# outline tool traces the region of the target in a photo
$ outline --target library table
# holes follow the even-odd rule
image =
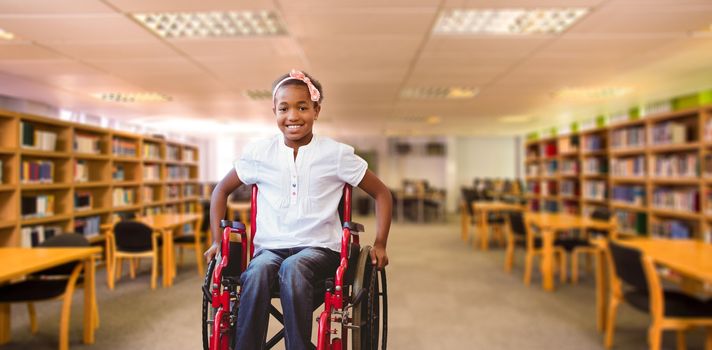
[[[28,248],[2,247],[0,251],[0,261],[6,262],[0,265],[0,284],[8,282],[26,275],[52,267],[79,260],[84,261],[84,331],[83,340],[85,344],[94,344],[94,325],[98,324],[93,311],[95,297],[95,254],[101,253],[101,248],[97,247],[75,248]],[[1,304],[0,309],[0,344],[6,344],[10,339],[10,304]]]
[[[553,264],[554,242],[557,234],[565,230],[574,229],[585,229],[589,228],[608,231],[615,228],[611,221],[607,221],[595,220],[588,217],[573,214],[551,213],[537,213],[527,212],[525,217],[528,225],[533,225],[541,228],[543,254],[541,264],[543,288],[548,291],[554,291],[553,272]]]
[[[620,240],[616,243],[632,248],[638,249],[643,255],[652,258],[656,264],[666,267],[682,275],[683,279],[679,282],[693,280],[708,285],[712,285],[712,244],[708,244],[701,241],[651,238],[635,238],[633,239]],[[597,311],[599,329],[605,328],[608,281],[604,278],[597,282],[597,295],[604,296],[597,299]],[[712,350],[712,329],[707,329],[706,350]],[[605,270],[605,265],[598,264],[598,270]],[[597,242],[598,247],[605,247],[605,242]],[[682,291],[688,290],[683,286]]]
[[[520,211],[524,210],[524,206],[518,204],[495,201],[474,201],[472,204],[472,208],[475,218],[480,241],[480,248],[485,251],[489,249],[489,244],[488,233],[489,227],[487,218],[490,213],[506,211]],[[473,248],[475,248],[477,244],[477,240],[473,238]]]
[[[134,220],[145,224],[156,231],[162,232],[163,246],[163,287],[172,286],[175,275],[175,265],[173,239],[173,232],[181,228],[186,224],[193,224],[193,231],[195,235],[200,235],[200,225],[203,218],[203,214],[169,214],[158,214],[139,217]],[[203,258],[197,260],[197,262],[202,271]]]

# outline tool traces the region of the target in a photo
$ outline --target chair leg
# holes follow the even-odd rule
[[[612,296],[609,301],[608,318],[606,324],[606,331],[605,340],[604,344],[606,349],[611,349],[613,344],[614,336],[615,325],[618,305],[620,301],[616,298]]]
[[[531,283],[531,279],[533,260],[533,254],[529,252],[528,251],[525,260],[524,284],[529,287]]]
[[[128,258],[129,266],[129,275],[132,280],[135,279],[136,275],[136,259],[134,258]]]
[[[576,284],[578,283],[578,279],[579,261],[578,262],[579,253],[577,250],[573,250],[572,253],[571,274],[571,280],[572,284]]]
[[[650,326],[648,335],[649,345],[649,350],[660,350],[661,348],[662,333],[662,329],[654,323]],[[679,341],[678,344],[679,346]]]
[[[152,262],[151,283],[151,289],[155,291],[157,281],[158,265],[158,252],[154,250],[154,253],[152,257]]]
[[[59,350],[69,350],[69,328],[72,299],[73,290],[68,290],[63,297],[63,303],[60,317],[59,342]]]
[[[98,329],[100,325],[99,311],[98,304],[96,300],[96,295],[94,296],[93,305],[93,310],[94,316],[93,314],[94,320],[94,329]]]
[[[120,280],[122,273],[123,262],[123,258],[120,257],[116,259],[116,264],[115,262],[116,268],[115,279],[116,281]]]
[[[107,283],[110,290],[114,289],[117,270],[117,265],[119,265],[118,257],[112,256],[111,260],[112,260],[111,266],[106,268],[108,269],[107,276]]]
[[[38,326],[36,314],[36,310],[34,304],[35,303],[27,303],[28,312],[30,324],[30,330],[32,334],[36,334],[38,331]]]
[[[687,349],[686,342],[686,330],[684,329],[678,329],[677,332],[676,341],[677,339],[677,350],[685,350]]]
[[[508,243],[506,251],[505,260],[505,271],[509,273],[513,272],[512,271],[514,260],[514,246],[512,243]]]
[[[136,258],[134,259],[135,261],[135,267],[136,271],[140,271],[140,267],[142,259],[140,258]]]
[[[562,284],[566,282],[568,276],[567,275],[567,256],[565,252],[561,250],[559,254],[560,258],[560,272],[559,270],[560,277],[560,281]]]

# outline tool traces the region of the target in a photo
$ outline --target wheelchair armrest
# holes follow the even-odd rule
[[[224,229],[226,227],[230,227],[231,229],[238,230],[238,229],[245,230],[246,228],[244,224],[238,221],[222,220],[220,222],[220,227]]]
[[[343,223],[343,227],[346,228],[347,228],[352,232],[364,232],[365,230],[363,225],[355,222],[347,221]]]

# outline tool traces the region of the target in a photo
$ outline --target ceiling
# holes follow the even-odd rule
[[[294,68],[304,69],[323,83],[325,99],[318,128],[324,132],[387,135],[461,134],[465,135],[519,134],[541,128],[606,113],[648,101],[712,87],[712,0],[363,0],[359,1],[221,0],[1,0],[0,5],[0,27],[17,35],[13,41],[0,41],[0,94],[37,101],[69,110],[147,125],[153,128],[197,135],[224,132],[272,130],[271,101],[254,101],[246,96],[246,90],[269,89],[274,78]],[[588,7],[590,12],[562,34],[523,36],[483,35],[460,36],[431,34],[438,15],[448,8],[540,8],[544,7]],[[133,20],[132,12],[225,11],[229,10],[276,10],[289,32],[285,36],[226,39],[163,39]],[[477,97],[460,100],[427,100],[401,99],[400,92],[403,88],[453,86],[478,87]],[[116,103],[93,99],[92,92],[129,92],[154,91],[173,97],[169,103]],[[561,88],[593,88],[624,87],[633,89],[625,96],[595,100],[577,99],[554,96]]]

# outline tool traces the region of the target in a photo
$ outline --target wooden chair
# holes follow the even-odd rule
[[[541,256],[543,252],[542,247],[543,243],[541,238],[535,236],[531,231],[530,224],[526,221],[525,214],[520,211],[513,211],[509,213],[507,223],[507,245],[505,263],[505,272],[511,272],[514,262],[514,251],[517,246],[526,248],[526,252],[524,282],[528,287],[531,283],[531,278],[534,256]],[[566,254],[563,248],[555,246],[554,251],[555,258],[559,258],[559,271],[561,279],[564,280],[566,273]]]
[[[59,350],[69,350],[69,329],[72,300],[75,288],[83,284],[82,270],[84,265],[82,261],[75,261],[38,272],[31,275],[19,282],[4,285],[0,287],[0,303],[27,303],[29,315],[31,333],[36,334],[39,330],[34,302],[40,301],[61,299],[63,301],[60,315],[59,338]],[[89,243],[84,236],[72,233],[66,233],[46,239],[39,247],[90,247]],[[95,321],[92,327],[98,328],[98,306],[94,299],[91,306]]]
[[[196,264],[199,276],[204,276],[204,267],[203,246],[204,236],[203,238],[204,231],[200,230],[202,227],[203,218],[200,218],[196,226],[198,231],[174,237],[174,245],[179,248],[179,264],[182,265],[183,261],[183,252],[186,247],[194,250],[196,259]],[[210,231],[206,233],[210,236]]]
[[[566,247],[571,251],[572,258],[571,269],[572,269],[571,276],[572,283],[576,284],[578,283],[579,261],[579,256],[584,255],[591,261],[598,252],[598,248],[589,242],[588,237],[591,235],[605,236],[613,239],[617,239],[617,226],[615,218],[607,208],[599,207],[594,210],[591,215],[592,219],[611,222],[611,230],[608,232],[586,231],[586,237],[572,240],[571,245]],[[586,266],[588,266],[590,271],[590,263]]]
[[[107,232],[106,248],[109,253],[109,266],[107,266],[107,279],[109,288],[113,290],[116,280],[120,278],[121,272],[122,258],[128,258],[130,265],[130,277],[135,279],[135,271],[138,266],[136,259],[143,258],[152,258],[151,289],[155,289],[158,271],[159,257],[160,255],[161,233],[153,230],[143,223],[132,221],[121,221],[115,224],[112,231]]]
[[[640,251],[623,246],[612,240],[608,245],[609,249],[606,254],[609,266],[610,286],[610,294],[606,325],[605,348],[610,349],[613,344],[614,332],[617,313],[617,309],[621,301],[625,301],[635,308],[651,314],[651,323],[648,334],[649,350],[659,350],[661,346],[662,334],[663,330],[677,330],[677,346],[678,350],[686,349],[685,331],[694,327],[712,327],[712,301],[705,302],[683,293],[672,291],[664,291],[653,260],[649,257],[643,257]]]

